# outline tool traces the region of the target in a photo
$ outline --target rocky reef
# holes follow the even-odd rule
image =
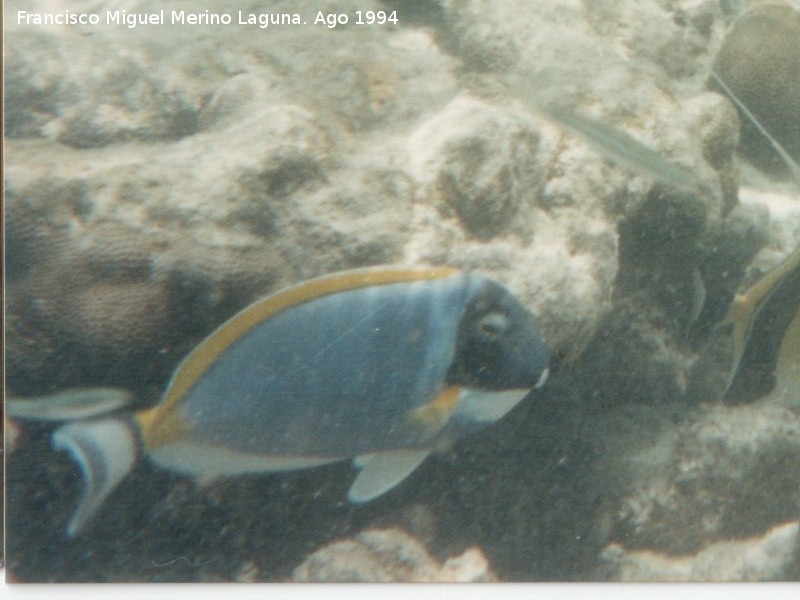
[[[442,564],[435,560],[418,541],[403,531],[396,530],[370,530],[360,533],[355,539],[335,542],[315,552],[293,571],[293,581],[301,583],[331,583],[354,582],[391,583],[428,583],[432,582],[449,583],[489,582],[497,580],[489,570],[487,560],[477,548],[468,549],[460,556],[449,558]]]
[[[604,550],[602,558],[614,572],[614,577],[624,581],[698,582],[763,581],[785,578],[787,574],[786,567],[792,563],[798,542],[798,521],[775,527],[759,538],[714,543],[693,556],[678,556],[662,555],[649,551],[625,552],[620,546],[613,544]]]
[[[800,577],[797,536],[800,408],[778,402],[722,406],[730,340],[721,325],[735,293],[778,263],[800,241],[800,208],[784,188],[753,194],[742,188],[736,149],[746,129],[731,101],[706,87],[711,62],[732,85],[755,77],[725,67],[763,69],[726,56],[738,29],[731,3],[703,0],[414,1],[338,0],[330,11],[398,10],[398,25],[312,27],[318,2],[198,2],[196,11],[298,12],[308,26],[27,26],[7,18],[5,179],[6,259],[6,386],[15,397],[42,395],[65,388],[106,385],[134,390],[139,408],[155,404],[179,361],[216,326],[259,296],[311,277],[349,268],[390,263],[447,265],[481,272],[508,286],[529,310],[563,365],[547,385],[498,423],[431,458],[394,492],[359,508],[343,500],[353,473],[347,463],[292,473],[206,482],[201,486],[142,461],[87,530],[72,542],[62,536],[81,484],[77,466],[49,448],[50,425],[20,423],[8,469],[8,569],[26,581],[450,581],[772,579]],[[692,192],[676,189],[645,173],[629,170],[549,119],[543,108],[562,105],[623,132],[694,174],[701,186]],[[164,0],[89,0],[82,2],[8,2],[9,9],[155,12]],[[777,212],[770,193],[785,201]]]
[[[784,148],[796,162],[800,162],[800,37],[796,34],[800,28],[800,8],[787,2],[771,1],[757,3],[739,17],[725,37],[712,65],[716,73],[756,117],[761,124]],[[772,173],[785,173],[785,165],[775,152],[769,141],[750,120],[742,116],[741,150],[748,159]],[[715,89],[721,89],[720,84],[711,78],[708,84]]]

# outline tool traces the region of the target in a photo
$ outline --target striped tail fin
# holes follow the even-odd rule
[[[72,538],[81,531],[96,513],[108,496],[133,468],[136,460],[138,446],[135,428],[131,422],[122,418],[109,417],[82,421],[69,422],[55,431],[52,436],[53,449],[67,451],[82,470],[85,487],[77,508],[68,525],[67,535]]]

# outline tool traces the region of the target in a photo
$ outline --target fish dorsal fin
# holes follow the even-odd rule
[[[68,536],[73,537],[80,532],[101,506],[106,498],[132,469],[136,459],[137,451],[136,435],[131,422],[117,418],[106,418],[87,421],[77,421],[66,424],[53,433],[52,442],[54,449],[67,451],[80,468],[83,474],[85,486],[83,494],[76,510],[67,527]]]
[[[430,453],[432,449],[402,449],[392,451],[371,454],[348,491],[348,499],[354,503],[364,503],[380,496],[397,485],[416,469]]]

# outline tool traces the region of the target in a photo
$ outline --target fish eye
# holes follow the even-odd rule
[[[508,316],[500,312],[492,312],[483,316],[478,323],[478,329],[480,333],[490,338],[498,337],[504,333],[508,329],[509,321]]]

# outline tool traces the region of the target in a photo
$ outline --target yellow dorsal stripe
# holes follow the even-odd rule
[[[139,421],[145,435],[173,409],[213,363],[238,339],[266,319],[294,306],[335,293],[373,286],[418,281],[444,279],[461,271],[448,267],[382,267],[351,270],[316,278],[278,292],[252,304],[224,323],[193,350],[181,364],[173,376],[162,402],[151,410],[139,414]]]
[[[149,453],[178,439],[191,429],[192,425],[176,411],[166,412],[160,411],[161,405],[139,412],[134,416],[140,427],[143,446]]]

